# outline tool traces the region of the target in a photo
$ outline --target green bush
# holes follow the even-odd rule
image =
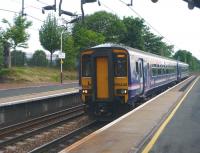
[[[32,66],[47,66],[48,64],[48,60],[47,60],[45,52],[41,50],[36,50],[35,53],[34,53],[32,58],[31,59],[29,64]]]
[[[26,62],[26,56],[24,52],[20,51],[12,51],[11,54],[11,62],[12,66],[24,66]]]

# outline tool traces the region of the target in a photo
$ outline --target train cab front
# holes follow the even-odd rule
[[[118,109],[119,104],[123,104],[127,102],[128,98],[128,74],[127,70],[128,64],[128,56],[126,50],[120,50],[109,48],[95,48],[87,51],[83,51],[81,55],[81,76],[82,96],[82,101],[86,103],[87,108],[88,112],[96,116],[111,116],[115,114],[119,108]]]

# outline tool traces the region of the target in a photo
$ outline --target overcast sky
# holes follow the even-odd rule
[[[158,32],[167,39],[164,39],[167,43],[175,45],[175,49],[185,49],[191,51],[193,55],[200,59],[200,19],[199,21],[200,13],[200,9],[196,8],[192,10],[189,10],[186,3],[182,0],[160,0],[156,3],[152,3],[151,0],[133,0],[133,4],[132,8],[158,31]],[[33,22],[33,26],[28,30],[31,35],[29,42],[29,48],[28,50],[32,52],[37,49],[42,49],[39,41],[38,30],[44,22],[41,22],[45,19],[48,12],[46,14],[42,14],[41,7],[46,6],[45,4],[54,4],[54,0],[25,0],[25,13],[40,20],[36,20],[28,16],[28,19]],[[124,16],[130,16],[139,17],[133,11],[126,6],[119,0],[100,0],[102,4],[100,7],[97,3],[88,4],[84,5],[85,13],[88,14],[101,10],[105,10],[112,13],[117,14],[121,19]],[[5,9],[14,11],[19,12],[21,9],[21,4],[22,0],[7,0],[1,2],[0,9]],[[72,12],[81,13],[80,6],[80,0],[63,0],[62,10],[67,10]],[[4,18],[11,21],[13,19],[14,13],[10,13],[6,12],[0,10],[0,21]],[[70,17],[63,16],[59,19],[63,18],[70,21]],[[129,4],[130,0],[123,0],[125,2]],[[159,35],[156,31],[152,29],[155,34]],[[0,27],[4,27],[2,23],[0,23]],[[59,3],[59,0],[56,1]],[[58,12],[55,13],[58,14]]]

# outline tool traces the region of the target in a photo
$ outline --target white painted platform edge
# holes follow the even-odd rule
[[[39,85],[28,86],[26,87],[27,86],[23,87],[15,88],[16,87],[11,88],[13,87],[6,89],[0,89],[0,91],[14,90],[20,89],[33,88],[45,87],[50,86],[55,86],[53,85],[57,86],[61,86],[71,84],[75,84],[80,82],[77,81],[73,81],[73,82],[58,84],[53,84]]]
[[[73,90],[71,91],[66,92],[62,93],[59,93],[50,95],[37,97],[31,98],[20,100],[13,101],[9,102],[0,103],[0,107],[2,107],[14,105],[25,103],[31,102],[34,101],[42,100],[56,97],[68,95],[73,94],[78,92],[80,90]]]

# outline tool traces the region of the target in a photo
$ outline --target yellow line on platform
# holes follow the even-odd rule
[[[147,145],[142,152],[143,153],[148,153],[152,148],[163,131],[167,125],[173,117],[180,106],[189,93],[192,89],[196,83],[199,79],[200,77],[198,77],[194,82],[190,88],[182,98],[177,105],[173,110],[169,116],[167,118],[156,132],[150,141]]]

